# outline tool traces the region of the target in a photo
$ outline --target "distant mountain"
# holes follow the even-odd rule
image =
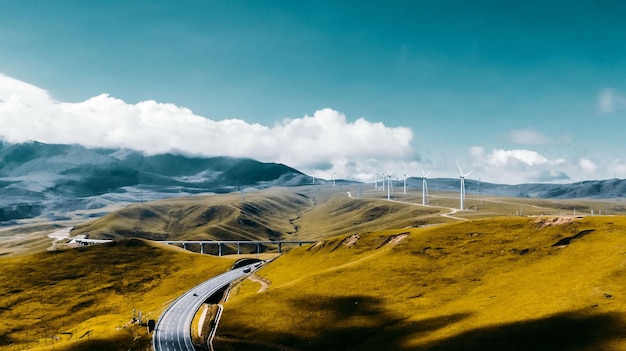
[[[203,193],[223,193],[235,191],[241,188],[262,188],[274,186],[294,186],[310,184],[311,178],[297,170],[282,164],[260,162],[252,159],[223,157],[196,157],[172,154],[164,154],[148,156],[136,151],[120,149],[93,149],[75,145],[57,145],[34,142],[14,144],[0,142],[0,225],[14,224],[18,221],[37,217],[54,220],[101,215],[111,210],[107,206]],[[480,182],[470,179],[465,180],[467,194],[565,199],[570,198],[617,198],[626,196],[626,180],[616,179],[587,181],[569,184],[530,184],[508,185]],[[459,191],[459,179],[429,178],[429,190],[434,191]],[[409,178],[408,188],[421,192],[421,178]],[[348,184],[351,182],[338,180],[339,184]]]
[[[185,194],[230,192],[242,187],[292,186],[308,183],[310,178],[298,171],[282,164],[261,162],[243,158],[215,157],[207,158],[168,154],[147,156],[135,151],[103,149],[91,149],[76,145],[54,145],[35,142],[12,144],[0,142],[0,223],[11,223],[15,220],[43,216],[54,219],[69,211],[102,208],[113,202],[120,201],[130,202],[163,198]]]
[[[539,183],[512,185],[488,183],[470,179],[465,179],[466,194],[477,194],[497,196],[536,198],[571,199],[572,198],[589,198],[604,199],[626,197],[626,180],[621,179],[593,180],[567,184],[543,184]],[[428,179],[428,190],[458,191],[460,187],[460,183],[459,179],[441,178]],[[419,183],[421,189],[421,178],[412,178],[414,185]]]

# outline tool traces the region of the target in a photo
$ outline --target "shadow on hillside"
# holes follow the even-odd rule
[[[483,351],[498,350],[544,350],[548,351],[583,350],[602,350],[615,349],[608,346],[611,342],[622,339],[626,339],[626,322],[620,313],[607,313],[593,314],[587,310],[579,311],[559,314],[545,318],[501,325],[469,331],[431,344],[427,347],[419,348],[414,350],[479,350]]]
[[[293,324],[294,334],[290,333],[267,335],[257,346],[269,343],[282,346],[263,348],[269,350],[407,350],[404,343],[411,337],[418,337],[460,321],[470,316],[470,314],[462,313],[427,319],[415,322],[408,322],[402,317],[394,314],[382,308],[384,304],[383,300],[366,296],[356,295],[341,297],[329,297],[317,295],[303,297],[289,301],[285,309],[296,315],[303,316],[309,316],[308,321],[306,317]],[[238,343],[231,340],[227,345],[217,345],[219,350],[257,350],[249,341]],[[250,326],[238,326],[236,330],[251,331]],[[323,325],[316,322],[318,318],[333,322]],[[313,338],[302,336],[314,334]],[[262,330],[254,330],[264,334]]]
[[[129,350],[138,351],[145,351],[152,350],[150,339],[146,337],[136,340],[129,336],[115,336],[107,339],[103,339],[81,340],[80,342],[72,343],[70,345],[62,349],[69,351],[125,351]]]
[[[416,321],[408,321],[381,308],[383,301],[374,298],[355,295],[341,298],[330,298],[322,296],[307,296],[297,300],[290,301],[290,306],[296,314],[311,315],[311,322],[316,315],[322,315],[325,320],[333,320],[330,324],[314,327],[315,323],[294,322],[293,330],[302,330],[302,333],[268,335],[264,340],[283,347],[269,347],[263,349],[272,350],[396,350],[400,351],[467,350],[494,351],[507,350],[548,350],[552,351],[579,350],[607,350],[611,342],[626,338],[625,319],[619,313],[607,313],[593,314],[591,310],[586,310],[560,314],[545,318],[501,325],[473,330],[420,346],[408,346],[409,341],[416,341],[432,332],[461,321],[471,316],[471,312],[448,315]],[[254,346],[235,343],[218,348],[224,350],[255,350]],[[242,326],[242,330],[250,330],[249,326]],[[302,335],[312,335],[316,336],[308,339]]]
[[[304,349],[319,350],[379,350],[383,349],[394,350],[402,350],[404,342],[409,335],[414,336],[434,331],[459,321],[470,316],[470,314],[461,313],[422,320],[417,322],[408,322],[402,317],[382,308],[384,304],[383,300],[367,296],[353,295],[354,296],[337,297],[313,296],[303,300],[291,301],[292,307],[305,313],[305,311],[318,311],[323,314],[325,319],[333,321],[332,324],[321,327],[315,333],[318,337],[312,340],[305,340],[305,347],[300,340],[300,344]]]

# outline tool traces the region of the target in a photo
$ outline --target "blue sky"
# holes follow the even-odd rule
[[[311,174],[368,180],[372,173],[392,169],[401,174],[406,163],[410,175],[421,176],[421,168],[432,169],[431,177],[459,176],[455,161],[474,171],[473,178],[504,183],[537,182],[574,182],[583,179],[626,178],[625,138],[626,114],[626,2],[616,1],[389,1],[3,1],[0,16],[0,72],[4,77],[0,117],[5,121],[0,136],[9,141],[36,139],[46,142],[75,142],[97,146],[125,146],[152,152],[177,150],[190,153],[225,154],[286,163]],[[42,108],[28,112],[10,99],[18,92],[39,96]],[[119,125],[135,126],[144,144],[126,140]],[[95,135],[71,129],[88,120],[107,133]],[[192,138],[222,140],[218,143],[201,142],[202,150],[179,141]],[[53,123],[63,120],[69,132],[55,131]],[[52,125],[36,133],[29,125]],[[184,123],[203,126],[199,129],[180,127]],[[239,136],[238,145],[225,140]],[[87,142],[74,135],[91,135]],[[118,119],[102,120],[120,112]],[[147,113],[164,117],[150,119]],[[22,82],[30,86],[18,90]]]

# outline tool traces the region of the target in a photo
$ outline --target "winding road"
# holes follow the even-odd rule
[[[255,265],[250,265],[237,268],[217,276],[208,280],[188,291],[175,300],[162,314],[156,324],[153,337],[153,349],[156,351],[194,351],[194,348],[191,337],[191,326],[194,316],[204,302],[211,296],[232,282],[244,277],[255,269]]]

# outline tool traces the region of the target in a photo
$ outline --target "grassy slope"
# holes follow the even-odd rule
[[[47,252],[23,256],[0,258],[0,329],[0,346],[11,344],[20,348],[26,347],[51,349],[54,334],[61,338],[55,342],[54,348],[58,350],[125,350],[139,347],[149,342],[150,338],[145,328],[132,327],[133,308],[143,311],[144,319],[156,319],[169,302],[178,295],[197,284],[230,268],[234,260],[194,254],[175,248],[157,246],[135,239],[109,244],[92,246],[78,249]]]
[[[448,210],[433,207],[427,208],[386,201],[382,199],[354,199],[347,196],[346,192],[335,188],[309,187],[271,189],[245,195],[245,202],[241,202],[238,194],[230,195],[171,199],[132,205],[101,218],[75,227],[71,234],[88,234],[90,238],[108,238],[139,237],[157,240],[259,240],[286,239],[315,240],[353,231],[374,230],[392,227],[420,226],[424,224],[445,222],[450,220],[439,216]]]
[[[505,218],[473,221],[419,229],[410,229],[364,234],[350,247],[344,245],[350,237],[339,237],[313,247],[296,249],[284,255],[258,273],[272,284],[270,288],[260,293],[258,284],[246,280],[228,303],[219,330],[220,335],[279,344],[303,350],[335,349],[342,350],[619,350],[626,349],[626,287],[623,283],[626,273],[626,219],[619,217],[591,217],[557,225],[526,218]],[[559,240],[588,229],[596,230],[562,248],[551,247]],[[392,235],[410,234],[394,246]],[[226,348],[236,345],[236,349],[246,349],[242,344],[221,344]]]
[[[232,195],[179,198],[132,205],[94,221],[76,227],[71,233],[76,234],[88,234],[92,238],[107,238],[140,237],[156,240],[209,240],[213,239],[230,240],[266,240],[270,238],[279,238],[295,231],[294,226],[289,220],[297,217],[299,213],[311,206],[311,201],[307,197],[297,193],[278,189],[273,189],[258,193],[246,194],[246,201],[242,203],[238,194]]]
[[[388,201],[381,198],[349,198],[345,192],[338,191],[330,192],[317,191],[319,192],[306,193],[315,200],[315,206],[293,222],[300,227],[296,237],[305,240],[319,240],[338,235],[347,234],[356,232],[380,230],[387,228],[399,228],[420,226],[425,224],[442,223],[450,220],[439,215],[448,211],[440,208],[416,206],[394,201]]]

